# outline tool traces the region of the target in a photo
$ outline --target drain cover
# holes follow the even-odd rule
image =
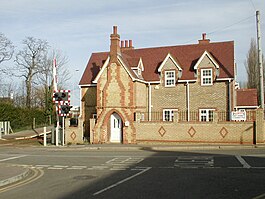
[[[80,176],[76,176],[72,179],[79,180],[89,180],[95,178],[95,176],[89,175],[82,175]]]

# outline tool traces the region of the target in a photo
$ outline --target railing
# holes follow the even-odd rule
[[[150,117],[148,112],[146,112],[136,113],[138,114],[137,118],[142,122],[163,122],[161,121],[167,122],[189,122],[187,121],[194,122],[200,122],[200,116],[199,111],[191,111],[190,110],[189,115],[187,111],[174,111],[173,113],[167,121],[165,121],[165,118],[163,118],[163,112],[151,112]],[[231,121],[230,113],[227,111],[218,111],[214,113],[213,120],[217,120],[218,122],[227,121]],[[247,110],[246,113],[246,120],[244,121],[255,121],[256,119],[256,110]]]
[[[230,118],[230,113],[226,111],[218,111],[218,121],[231,121]],[[251,121],[251,122],[256,120],[256,110],[246,110],[246,120],[244,121]]]

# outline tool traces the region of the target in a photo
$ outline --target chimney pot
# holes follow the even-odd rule
[[[132,40],[129,40],[129,46],[130,48],[133,47]]]
[[[117,34],[117,26],[113,26],[113,34]]]
[[[202,40],[206,40],[206,33],[203,33],[202,36]]]
[[[124,46],[124,41],[122,39],[121,44],[122,49]]]
[[[128,40],[125,40],[125,46],[127,49],[128,45]]]

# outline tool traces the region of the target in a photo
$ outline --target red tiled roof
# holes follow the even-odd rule
[[[126,63],[131,65],[127,67],[133,67],[137,66],[139,59],[142,58],[144,69],[142,75],[145,81],[159,81],[159,74],[157,70],[160,65],[164,60],[169,53],[177,60],[180,65],[182,69],[182,75],[181,80],[190,80],[195,79],[193,67],[206,50],[208,51],[220,66],[220,73],[219,78],[234,78],[234,41],[229,41],[227,42],[217,42],[205,44],[181,45],[177,46],[157,47],[152,48],[134,49],[127,50],[122,52],[122,58]],[[109,54],[109,52],[103,52],[99,53],[93,53],[90,58],[83,75],[80,81],[79,85],[91,84],[95,78],[100,69],[103,65]]]
[[[236,89],[237,95],[237,106],[246,106],[244,107],[251,106],[258,106],[258,100],[257,93],[257,89],[238,89],[237,91]]]

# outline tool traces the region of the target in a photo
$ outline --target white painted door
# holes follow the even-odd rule
[[[122,121],[120,117],[117,113],[113,113],[111,116],[110,123],[111,121],[111,129],[110,142],[117,143],[121,143],[122,139]]]

